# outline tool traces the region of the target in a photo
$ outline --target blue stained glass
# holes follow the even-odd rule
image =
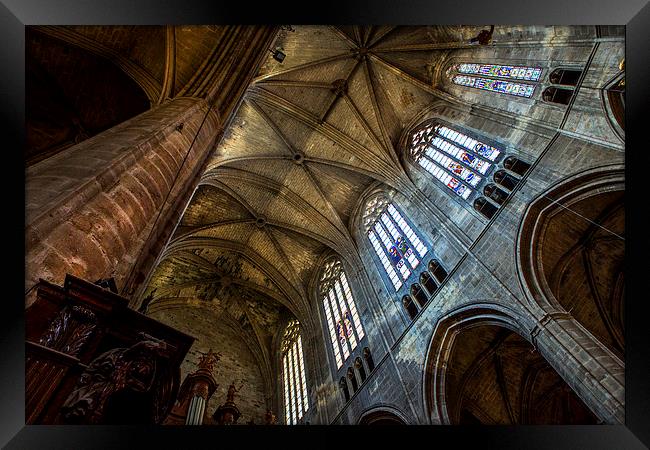
[[[344,326],[340,320],[336,323],[337,328],[337,332],[340,342],[342,346],[345,346],[346,342],[346,334],[344,328]]]
[[[401,236],[396,240],[396,245],[400,252],[406,256],[407,251],[408,253],[409,248],[408,244],[405,239]]]
[[[346,335],[349,338],[352,334],[352,329],[353,331],[352,324],[352,318],[350,313],[347,309],[344,314],[344,324]]]
[[[494,159],[496,158],[495,154],[495,152],[497,156],[499,154],[498,150],[497,150],[492,147],[485,144],[478,142],[474,150],[475,151],[480,155],[493,160]]]
[[[508,81],[497,80],[482,78],[460,75],[455,75],[452,80],[456,84],[489,91],[530,98],[534,92],[535,85],[531,85],[522,83],[516,83]]]
[[[457,68],[458,72],[465,74],[476,74],[488,76],[526,80],[531,81],[538,81],[541,76],[542,69],[538,68],[518,66],[487,64],[470,64],[464,63],[458,65]]]
[[[389,250],[389,255],[391,259],[391,261],[395,264],[401,262],[401,256],[397,250],[395,246],[391,246]]]
[[[450,188],[459,195],[463,197],[463,195],[467,189],[467,187],[454,178],[451,178],[447,185]]]
[[[464,151],[461,155],[461,160],[471,166],[474,162],[476,159],[476,157],[475,156],[465,152]]]

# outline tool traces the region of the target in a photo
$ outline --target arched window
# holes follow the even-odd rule
[[[544,100],[549,102],[556,103],[564,105],[568,105],[572,96],[574,91],[571,89],[558,88],[554,86],[550,86],[545,89],[542,96]]]
[[[369,372],[372,372],[374,369],[374,361],[373,361],[371,353],[368,347],[363,348],[363,356],[366,362]]]
[[[397,292],[420,262],[421,258],[427,253],[428,249],[402,216],[395,206],[383,197],[379,197],[368,203],[364,217],[364,223],[366,227],[369,239],[377,256],[378,256],[387,275]]]
[[[438,287],[436,283],[428,272],[423,272],[420,276],[420,284],[426,289],[429,294],[430,295],[434,295],[433,294],[437,289]]]
[[[342,366],[344,361],[348,358],[359,342],[365,335],[358,313],[356,305],[350,289],[346,275],[339,260],[331,260],[325,264],[320,280],[320,286],[319,290],[322,300],[333,350],[338,370]]]
[[[409,151],[412,158],[422,167],[453,192],[466,200],[479,185],[492,168],[493,164],[502,152],[496,148],[437,122],[433,121],[422,124],[412,133]]]
[[[282,375],[284,388],[285,408],[285,416],[286,424],[297,424],[309,407],[307,395],[304,364],[299,322],[293,319],[286,327],[281,346],[282,358]]]
[[[488,64],[462,63],[453,67],[454,71],[458,73],[452,76],[452,82],[459,85],[471,87],[484,90],[529,98],[533,95],[536,84],[518,82],[509,80],[522,80],[534,82],[539,81],[542,72],[541,68],[518,66]]]
[[[497,207],[487,201],[484,197],[479,197],[481,198],[476,199],[474,203],[474,208],[486,217],[486,218],[491,219],[497,211]]]
[[[508,195],[509,194],[499,188],[494,184],[490,184],[485,186],[483,192],[485,196],[493,200],[500,205],[503,204]]]
[[[418,312],[417,306],[415,304],[411,296],[407,294],[402,297],[402,303],[410,318],[414,319]]]
[[[514,189],[518,181],[515,177],[507,173],[503,170],[498,170],[494,175],[494,181],[498,184],[504,187],[510,191]]]
[[[505,159],[503,164],[505,168],[521,176],[523,176],[526,171],[530,168],[530,164],[527,163],[513,156],[510,156]]]
[[[345,379],[345,377],[341,377],[339,382],[339,386],[343,394],[345,401],[345,402],[349,401],[350,397],[349,389],[347,383]]]
[[[410,290],[411,295],[417,302],[421,307],[425,305],[427,300],[427,296],[420,285],[417,283],[412,284]]]
[[[532,165],[513,156],[510,156],[504,159],[503,164],[504,169],[500,169],[494,173],[493,179],[496,184],[489,184],[484,187],[483,192],[484,197],[477,198],[474,202],[474,208],[488,219],[492,218],[500,206],[503,205],[510,194],[515,188],[520,181],[520,176],[521,178]]]
[[[357,391],[358,387],[358,384],[353,370],[350,366],[347,371],[347,376],[350,381],[352,385],[353,391],[353,393]]]
[[[582,74],[582,70],[562,69],[555,69],[549,76],[549,81],[554,84],[573,86],[576,86],[581,74]]]
[[[365,369],[363,365],[362,361],[360,357],[357,357],[354,364],[355,368],[356,368],[360,378],[362,384],[364,382],[367,376],[366,375]]]
[[[445,270],[437,259],[434,259],[429,262],[428,267],[429,272],[440,282],[444,281],[448,274],[446,270]]]

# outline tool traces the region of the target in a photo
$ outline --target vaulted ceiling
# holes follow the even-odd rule
[[[244,100],[210,159],[202,179],[144,293],[155,289],[156,303],[175,302],[179,289],[209,284],[217,271],[215,264],[216,255],[226,253],[244,265],[235,283],[285,307],[306,326],[314,325],[309,290],[310,283],[319,271],[321,257],[332,251],[354,264],[358,254],[351,227],[353,213],[364,191],[374,184],[381,183],[408,194],[413,186],[400,161],[398,143],[404,130],[412,119],[444,94],[432,85],[434,67],[449,48],[467,46],[469,37],[478,33],[481,27],[357,27],[295,26],[294,31],[282,30],[274,46],[287,55],[281,64],[269,54],[244,96]],[[216,289],[208,295],[218,296]]]

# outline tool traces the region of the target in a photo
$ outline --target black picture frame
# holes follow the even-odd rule
[[[650,52],[647,47],[650,36],[650,4],[645,0],[570,0],[523,1],[519,0],[476,0],[412,1],[401,5],[391,0],[318,2],[298,6],[271,2],[255,6],[248,2],[185,0],[84,0],[3,0],[0,4],[0,61],[3,123],[8,129],[2,136],[4,178],[10,177],[3,196],[5,273],[0,348],[0,444],[9,448],[196,448],[206,443],[210,447],[225,445],[224,439],[243,445],[252,438],[263,439],[262,445],[268,445],[267,439],[295,442],[306,448],[319,443],[329,446],[357,444],[346,441],[359,427],[236,427],[227,430],[211,427],[24,426],[24,302],[24,245],[18,235],[24,228],[24,132],[25,25],[106,24],[281,24],[423,24],[626,25],[626,197],[632,195],[633,204],[626,209],[626,273],[625,425],[484,427],[411,427],[400,430],[377,427],[363,434],[385,446],[384,436],[394,435],[402,445],[459,446],[471,445],[479,448],[556,449],[633,449],[650,447],[650,360],[648,353],[650,330],[644,314],[648,297],[644,281],[649,240],[645,232],[644,212],[647,208],[645,172],[650,165],[647,140],[643,133],[650,88]]]

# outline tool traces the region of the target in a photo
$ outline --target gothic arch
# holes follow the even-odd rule
[[[623,70],[607,82],[601,91],[601,102],[609,124],[614,133],[623,141],[625,140],[625,103],[624,99],[625,89],[625,73]]]
[[[357,422],[357,425],[407,425],[408,421],[405,416],[400,410],[393,406],[385,404],[374,406],[365,410],[361,413]]]
[[[622,359],[624,344],[623,293],[624,285],[624,177],[623,168],[619,166],[606,166],[581,173],[549,189],[531,202],[522,219],[519,229],[517,243],[517,260],[520,283],[530,302],[537,305],[547,312],[568,312],[602,344]]]
[[[425,415],[432,424],[452,424],[447,410],[446,387],[447,364],[456,338],[461,332],[476,326],[485,325],[496,325],[510,330],[522,336],[527,334],[517,314],[513,311],[501,305],[491,302],[481,302],[453,310],[439,320],[435,327],[425,359],[422,390]]]
[[[440,321],[434,333],[426,365],[424,380],[425,408],[432,422],[444,424],[541,424],[564,423],[598,423],[598,418],[566,383],[551,364],[541,355],[525,336],[516,317],[504,308],[483,304],[469,306],[453,312]]]

